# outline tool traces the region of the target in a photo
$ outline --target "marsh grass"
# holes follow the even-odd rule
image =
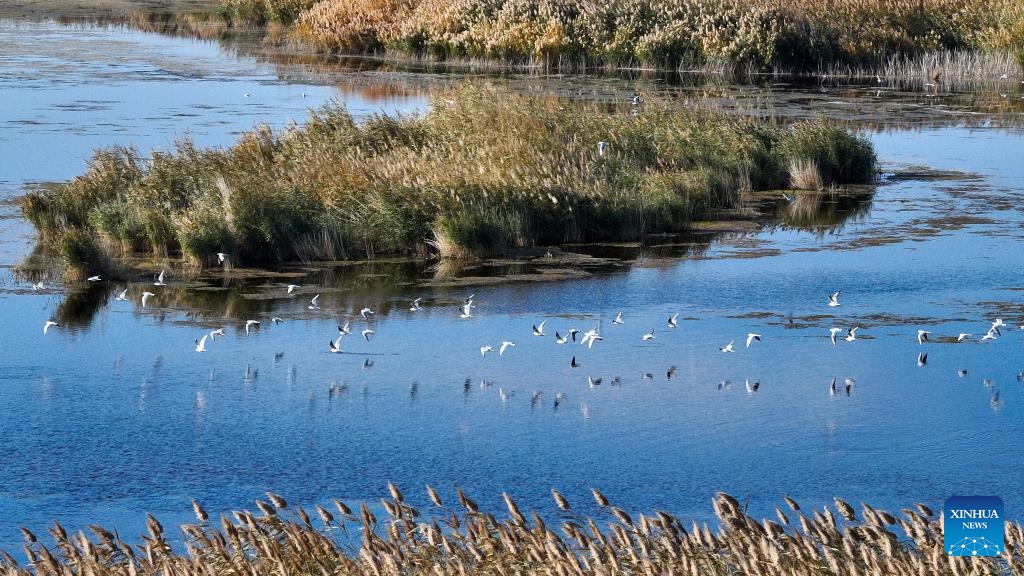
[[[231,148],[204,150],[183,139],[170,152],[158,151],[143,159],[132,149],[116,148],[98,151],[84,174],[67,183],[26,195],[22,208],[47,245],[58,246],[99,238],[98,246],[114,256],[142,250],[161,257],[180,255],[196,266],[211,265],[215,252],[229,252],[236,264],[437,252],[442,256],[465,257],[490,255],[509,248],[577,242],[641,240],[649,233],[684,231],[691,221],[737,204],[745,192],[786,185],[791,160],[814,160],[826,184],[870,181],[874,174],[874,155],[867,140],[823,120],[781,126],[697,108],[681,109],[670,101],[650,101],[636,114],[611,114],[600,105],[508,94],[485,86],[467,85],[438,96],[423,117],[374,116],[359,124],[337,103],[314,111],[306,124],[275,132],[263,126],[245,134]],[[88,265],[96,258],[82,258],[68,248],[69,263]],[[598,141],[608,142],[606,154],[599,154]]]
[[[578,513],[560,492],[551,491],[558,512],[543,519],[535,510],[525,514],[511,495],[504,493],[505,511],[487,512],[458,488],[450,503],[429,486],[421,513],[398,488],[389,484],[388,497],[381,498],[376,514],[364,501],[355,509],[338,499],[330,509],[316,504],[310,512],[273,494],[255,504],[255,511],[242,510],[211,517],[199,503],[192,502],[197,522],[180,526],[184,544],[175,549],[176,535],[169,535],[157,519],[147,515],[147,532],[136,545],[125,541],[118,534],[94,525],[84,532],[70,533],[56,521],[49,530],[49,544],[24,528],[26,567],[5,552],[0,558],[0,572],[8,576],[86,574],[97,576],[165,574],[340,574],[362,575],[473,574],[526,575],[672,574],[715,575],[738,574],[788,575],[819,574],[849,575],[916,574],[946,575],[1020,573],[1024,533],[1017,523],[1006,523],[1004,554],[996,557],[952,558],[944,553],[941,518],[922,504],[893,514],[862,503],[858,508],[836,497],[834,505],[808,511],[788,496],[773,518],[757,519],[747,515],[736,498],[721,492],[711,501],[719,526],[689,524],[665,512],[632,514],[609,501],[599,490],[592,490],[598,512],[588,517]]]
[[[339,52],[392,51],[440,60],[479,58],[551,68],[601,67],[716,69],[732,73],[776,69],[811,73],[832,66],[879,66],[889,58],[906,59],[933,52],[960,51],[1002,53],[1024,64],[1024,7],[1017,0],[981,0],[973,2],[954,0],[682,0],[674,2],[643,0],[324,0],[299,15],[293,31],[304,41],[323,50]]]

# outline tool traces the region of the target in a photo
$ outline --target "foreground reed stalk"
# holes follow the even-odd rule
[[[198,503],[193,503],[198,523],[181,526],[185,550],[174,550],[161,524],[150,516],[141,543],[131,545],[104,528],[90,525],[89,533],[68,534],[57,522],[49,531],[53,542],[48,545],[23,528],[28,566],[21,566],[6,552],[0,561],[0,574],[14,575],[281,574],[349,574],[353,575],[430,574],[501,574],[595,575],[606,574],[830,574],[839,575],[946,574],[1018,574],[1024,567],[1024,532],[1019,524],[1007,524],[1003,557],[953,558],[943,553],[941,520],[925,505],[902,510],[899,517],[862,503],[859,510],[836,497],[833,509],[805,510],[786,496],[787,509],[776,508],[777,519],[757,520],[747,515],[734,497],[721,492],[712,500],[719,527],[685,525],[677,518],[660,511],[634,518],[595,489],[592,494],[601,511],[596,518],[577,515],[564,495],[551,491],[560,514],[550,525],[534,511],[527,517],[509,494],[503,494],[507,509],[497,514],[481,511],[473,500],[457,489],[457,505],[447,505],[433,488],[426,486],[432,506],[422,513],[407,503],[401,491],[389,483],[390,498],[380,500],[384,513],[380,518],[363,502],[357,511],[336,499],[334,512],[317,504],[313,516],[301,507],[290,507],[282,497],[268,492],[268,502],[256,501],[257,512],[237,511],[212,519]]]

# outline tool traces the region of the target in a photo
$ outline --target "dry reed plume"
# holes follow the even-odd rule
[[[323,0],[300,15],[294,28],[300,38],[326,51],[390,50],[441,59],[486,58],[554,66],[564,65],[678,67],[776,69],[814,72],[836,66],[882,66],[888,58],[911,59],[933,52],[968,51],[1010,54],[1017,59],[1016,72],[1019,76],[1024,58],[1024,4],[1014,0],[796,0],[533,0]]]
[[[575,514],[569,501],[555,489],[551,492],[559,512],[544,519],[534,511],[525,514],[510,495],[503,494],[506,510],[498,514],[485,511],[459,489],[456,493],[457,505],[449,505],[428,485],[429,508],[421,512],[408,503],[400,490],[389,483],[389,498],[382,498],[376,514],[363,502],[356,511],[337,499],[332,510],[316,505],[312,513],[268,492],[268,501],[256,501],[256,511],[242,510],[212,518],[195,502],[196,523],[181,526],[184,544],[174,544],[157,519],[147,516],[148,532],[134,545],[97,525],[71,535],[56,521],[49,531],[53,542],[49,546],[24,528],[26,567],[5,553],[0,561],[0,573],[7,575],[93,575],[336,574],[360,575],[475,574],[517,575],[708,574],[954,575],[1019,573],[1024,567],[1024,532],[1018,523],[1006,524],[1004,555],[997,557],[955,558],[944,554],[941,519],[921,503],[896,515],[862,504],[858,508],[836,497],[833,509],[804,510],[788,496],[786,508],[776,507],[776,519],[758,520],[746,514],[735,498],[720,492],[712,501],[719,527],[688,525],[662,511],[634,516],[609,502],[598,489],[592,492],[601,512],[594,518]]]

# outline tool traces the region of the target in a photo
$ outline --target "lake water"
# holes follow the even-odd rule
[[[222,52],[215,44],[112,29],[0,21],[0,267],[0,315],[5,323],[0,361],[0,549],[18,550],[22,525],[41,533],[54,518],[72,530],[99,523],[127,537],[143,532],[145,511],[168,525],[191,520],[191,498],[212,512],[248,508],[269,489],[307,507],[335,499],[378,501],[390,479],[416,503],[427,502],[422,487],[429,482],[448,500],[459,486],[486,508],[500,512],[502,490],[545,514],[554,510],[549,491],[558,487],[582,512],[592,512],[591,485],[631,513],[663,509],[687,520],[711,521],[710,497],[720,489],[734,494],[756,516],[769,515],[785,493],[812,507],[838,497],[895,511],[919,501],[937,508],[953,494],[994,494],[1005,498],[1008,517],[1023,519],[1016,497],[1024,491],[1018,445],[1024,437],[1024,280],[1024,173],[1020,91],[927,95],[836,85],[806,91],[720,86],[708,90],[725,103],[732,94],[748,108],[771,108],[776,115],[830,115],[863,121],[886,171],[874,193],[847,200],[837,218],[820,217],[842,202],[826,198],[820,208],[771,198],[778,219],[750,231],[721,234],[683,259],[663,256],[681,248],[630,250],[629,264],[606,266],[582,278],[549,282],[489,283],[508,268],[485,266],[462,273],[490,277],[463,287],[424,263],[368,263],[327,270],[311,267],[255,279],[224,269],[193,281],[171,267],[166,288],[142,277],[129,286],[130,301],[113,299],[126,285],[50,285],[38,292],[11,270],[35,244],[14,200],[29,183],[70,178],[82,170],[93,148],[117,144],[166,149],[185,134],[203,146],[224,146],[257,123],[284,126],[331,98],[343,98],[355,115],[421,110],[427,96],[400,89],[366,98],[364,91],[291,79],[280,67]],[[502,77],[510,86],[565,95],[581,85],[599,97],[660,86],[649,80]],[[578,343],[555,344],[553,334],[597,326],[604,338],[590,349]],[[346,319],[355,327],[338,355],[327,348]],[[227,332],[198,355],[193,341],[218,326]],[[830,343],[829,328],[856,326],[856,341]],[[524,275],[553,267],[542,258],[510,269]],[[1000,339],[979,342],[996,317],[1006,321]],[[473,293],[473,317],[459,318],[461,300]],[[502,356],[479,348],[515,342]],[[157,293],[143,309],[137,296],[145,289]],[[828,293],[839,290],[841,306],[828,307]],[[64,324],[43,334],[42,325],[53,317]],[[932,341],[918,345],[917,330],[930,330]],[[411,299],[419,297],[424,310],[409,311]],[[263,322],[247,336],[246,319]],[[546,337],[531,334],[544,320]],[[745,347],[750,331],[763,339]],[[718,351],[734,340],[734,354]]]

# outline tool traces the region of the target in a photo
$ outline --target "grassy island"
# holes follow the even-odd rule
[[[448,504],[429,486],[423,514],[390,484],[390,498],[381,498],[376,514],[363,502],[354,510],[342,500],[307,512],[274,494],[256,504],[257,513],[244,510],[212,517],[195,502],[196,523],[182,526],[184,553],[177,532],[167,533],[157,519],[149,517],[142,543],[134,546],[103,527],[89,526],[90,533],[71,533],[56,523],[49,531],[54,543],[49,548],[34,533],[23,529],[30,568],[21,567],[9,554],[0,555],[0,572],[11,576],[89,574],[96,576],[170,574],[267,574],[409,575],[460,574],[489,575],[734,575],[1017,574],[1022,570],[1022,529],[1017,523],[1006,523],[1004,554],[991,557],[950,557],[944,551],[941,519],[922,503],[894,515],[862,503],[858,508],[836,497],[834,506],[805,511],[788,496],[773,518],[755,519],[731,496],[721,492],[712,500],[719,528],[686,524],[662,511],[633,515],[609,502],[602,493],[594,489],[593,515],[579,514],[561,493],[551,491],[559,511],[546,521],[535,512],[525,515],[511,496],[504,494],[507,511],[487,513],[459,489]]]
[[[441,60],[482,59],[559,68],[641,67],[663,69],[680,69],[813,72],[851,67],[874,70],[926,54],[964,52],[1006,56],[995,75],[1020,73],[1020,64],[1024,64],[1024,4],[1016,0],[797,0],[407,0],[221,0],[223,14],[234,22],[289,24],[293,37],[320,50],[344,53],[387,52]]]
[[[870,181],[875,175],[875,158],[870,142],[824,120],[780,125],[662,101],[646,102],[635,110],[609,114],[608,106],[515,95],[470,85],[437,97],[426,114],[410,117],[374,116],[358,124],[341,105],[330,104],[312,113],[306,124],[278,132],[257,128],[226,149],[199,149],[185,139],[171,151],[155,151],[146,159],[130,148],[111,148],[96,152],[86,172],[69,182],[27,194],[22,211],[39,231],[42,242],[80,272],[109,269],[109,258],[147,251],[159,256],[179,254],[196,264],[214,264],[220,251],[242,264],[361,258],[385,254],[438,254],[444,258],[491,255],[506,248],[579,242],[638,240],[652,232],[684,231],[693,220],[735,205],[746,191],[798,186],[804,181],[828,185]]]

